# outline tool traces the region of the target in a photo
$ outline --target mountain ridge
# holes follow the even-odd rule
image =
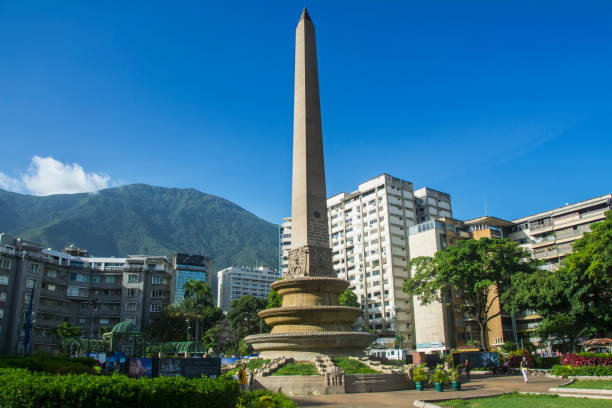
[[[129,254],[143,253],[169,256],[174,252],[202,253],[213,258],[213,269],[217,270],[232,265],[253,265],[257,263],[276,268],[278,249],[278,226],[260,218],[229,200],[190,188],[183,189],[153,186],[145,184],[131,184],[110,188],[91,193],[61,194],[45,196],[36,196],[0,190],[0,231],[34,241],[58,250],[68,243],[72,243],[88,250],[97,256],[125,256]]]

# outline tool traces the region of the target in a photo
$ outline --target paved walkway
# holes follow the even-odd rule
[[[367,408],[412,407],[415,400],[446,399],[462,398],[468,396],[482,396],[517,391],[536,392],[540,393],[547,392],[550,387],[557,387],[565,381],[543,377],[529,377],[529,383],[524,383],[522,376],[504,376],[479,379],[473,379],[469,382],[463,383],[461,391],[450,391],[446,390],[442,393],[438,393],[429,389],[421,392],[412,390],[378,393],[363,393],[293,397],[292,399],[301,407],[329,408],[333,407],[346,408]]]

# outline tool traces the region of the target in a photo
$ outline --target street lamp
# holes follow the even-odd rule
[[[87,355],[89,355],[91,348],[91,340],[93,329],[93,314],[97,300],[97,298],[94,298],[89,300],[90,310],[90,328],[88,336],[87,353]]]
[[[395,314],[394,316],[395,320],[395,329],[396,347],[398,360],[401,360],[399,352],[400,347],[398,327],[398,313],[400,309],[400,307],[398,306],[394,306],[394,310]]]
[[[189,341],[190,337],[190,319],[188,318],[185,319],[187,326],[187,341]]]

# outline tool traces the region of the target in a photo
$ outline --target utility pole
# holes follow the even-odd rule
[[[93,316],[95,305],[97,301],[97,297],[89,300],[90,310],[90,327],[88,337],[87,352],[88,356],[91,350],[91,340],[93,333]]]
[[[398,321],[398,313],[400,309],[399,306],[394,306],[395,316],[395,332],[396,344],[397,356],[398,360],[401,360],[400,355],[400,347]]]

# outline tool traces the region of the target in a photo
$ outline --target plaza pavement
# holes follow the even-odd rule
[[[379,393],[361,393],[294,397],[291,399],[301,407],[329,408],[333,407],[344,408],[377,408],[400,407],[413,407],[413,401],[418,400],[451,399],[478,396],[484,396],[517,391],[526,392],[547,393],[549,388],[559,386],[568,380],[553,379],[541,376],[529,377],[529,383],[524,383],[522,376],[515,375],[475,379],[473,375],[472,380],[462,383],[462,391],[445,391],[441,393],[436,392],[428,388],[424,391],[411,390]]]

